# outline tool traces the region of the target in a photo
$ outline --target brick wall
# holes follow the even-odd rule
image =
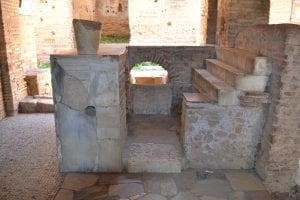
[[[128,10],[128,0],[116,0],[112,1],[106,0],[104,1],[96,1],[96,20],[102,22],[102,35],[105,36],[129,37],[130,33],[129,27]]]
[[[268,24],[269,18],[269,0],[230,0],[232,1],[224,0],[218,0],[218,7],[217,30],[217,44],[222,46],[226,46],[233,47],[235,39],[238,33],[246,27],[250,25],[259,24]]]
[[[261,25],[248,28],[240,33],[235,44],[237,48],[246,49],[269,57],[273,68],[269,90],[271,94],[271,103],[267,113],[267,121],[264,127],[263,136],[259,150],[256,166],[256,170],[264,180],[267,187],[274,192],[288,192],[296,185],[295,180],[296,171],[299,166],[300,150],[299,152],[300,140],[299,134],[300,120],[300,107],[299,103],[300,93],[300,72],[299,68],[300,62],[300,26],[294,25]]]
[[[34,39],[33,31],[33,21],[32,16],[29,15],[27,16],[19,14],[19,0],[1,0],[2,19],[4,32],[4,41],[1,41],[1,46],[5,46],[6,49],[1,49],[1,66],[2,84],[2,88],[4,99],[6,114],[10,115],[14,114],[18,107],[18,103],[23,97],[27,95],[27,90],[26,85],[24,81],[24,70],[36,66],[36,55]]]
[[[206,43],[209,44],[215,44],[216,40],[216,36],[217,20],[217,0],[206,0],[208,5],[207,4],[208,16],[207,21],[206,38]]]
[[[202,8],[205,6],[205,2],[200,0],[182,0],[178,1],[170,0],[161,0],[157,1],[149,0],[145,1],[135,0],[130,0],[129,7],[129,16],[131,36],[131,45],[175,45],[179,46],[184,45],[200,45],[200,36],[202,31],[200,26],[201,20],[201,11],[206,10]]]
[[[96,0],[73,0],[73,17],[76,19],[93,20],[91,21],[95,20],[96,10]]]
[[[2,15],[1,2],[0,5],[0,43],[1,47],[0,52],[0,120],[4,118],[5,116],[5,110],[3,94],[2,82],[3,80],[2,76],[2,72],[3,64],[4,66],[3,60],[6,56],[6,49],[4,43],[5,43],[3,22]]]
[[[71,0],[35,0],[35,8],[34,12],[35,18],[35,24],[36,43],[38,56],[39,60],[44,60],[49,61],[49,55],[63,51],[67,51],[74,48],[74,39],[72,23],[73,15],[73,9]]]

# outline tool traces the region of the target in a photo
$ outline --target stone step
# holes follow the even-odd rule
[[[207,70],[201,69],[193,69],[192,72],[192,81],[193,87],[195,87],[200,93],[204,91],[205,93],[209,95],[212,99],[217,101],[219,105],[237,105],[239,102],[238,97],[238,93],[235,89],[213,75],[208,72]]]
[[[170,144],[165,144],[143,143],[133,143],[129,146],[128,167],[128,173],[141,173],[145,172],[152,173],[181,173],[182,163],[181,165],[182,158],[181,153],[176,149],[174,145]]]
[[[227,64],[219,60],[215,59],[208,59],[206,60],[207,66],[207,70],[213,75],[219,78],[225,82],[233,87],[235,87],[235,83],[236,77],[240,77],[245,75],[245,72],[244,72],[240,69]]]
[[[186,102],[193,103],[211,103],[215,102],[215,100],[206,94],[200,93],[183,93],[183,98],[184,98]]]
[[[45,97],[35,98],[31,96],[26,97],[20,101],[19,106],[19,112],[22,113],[52,113],[54,112],[53,99],[48,97]]]
[[[244,71],[244,72],[248,74],[252,74],[254,70],[254,65],[255,59],[257,55],[251,52],[244,50],[235,48],[221,47],[216,47],[217,58],[227,64],[240,69]]]

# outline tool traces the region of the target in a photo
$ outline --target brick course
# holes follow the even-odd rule
[[[217,45],[224,46],[233,47],[235,39],[239,32],[245,28],[250,25],[259,24],[268,24],[269,14],[269,0],[230,0],[232,1],[224,0],[218,0],[218,7],[217,30]]]

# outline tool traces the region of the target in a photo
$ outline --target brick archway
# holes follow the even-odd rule
[[[166,59],[158,55],[147,55],[143,56],[139,59],[129,66],[129,68],[128,72],[130,72],[134,65],[139,63],[146,62],[152,62],[158,64],[164,68],[168,73],[169,83],[171,83],[174,78],[178,76],[178,74],[176,74],[176,70],[175,70],[171,67],[171,63]]]

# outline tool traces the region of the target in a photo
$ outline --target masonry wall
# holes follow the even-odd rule
[[[204,41],[208,44],[215,44],[216,40],[216,36],[217,20],[217,9],[218,5],[217,0],[206,0],[207,6],[207,26],[205,36],[206,34],[206,41]]]
[[[3,22],[2,15],[2,7],[0,3],[0,43],[1,47],[0,52],[0,86],[0,120],[4,118],[5,116],[5,111],[4,100],[2,84],[3,79],[2,75],[2,71],[3,65],[4,65],[3,60],[6,56],[6,49],[4,43],[5,43],[4,32]]]
[[[129,77],[129,73],[132,67],[136,64],[145,61],[149,61],[160,64],[163,67],[168,71],[169,84],[172,90],[172,111],[181,111],[182,92],[192,92],[191,76],[191,72],[192,68],[205,68],[205,59],[211,58],[215,58],[215,50],[214,46],[187,47],[180,46],[178,47],[172,47],[138,46],[128,46],[128,52],[127,77]],[[127,87],[127,100],[128,112],[132,114],[132,97],[130,93],[130,89]],[[130,86],[128,81],[128,86]]]
[[[300,52],[299,46],[300,42],[300,26],[294,25],[260,25],[246,29],[238,35],[236,42],[236,47],[254,52],[269,57],[271,63],[273,68],[269,90],[271,94],[271,103],[269,107],[267,119],[263,132],[263,136],[256,163],[256,169],[258,173],[264,180],[267,187],[274,192],[288,192],[296,185],[295,180],[296,171],[299,165],[300,151],[299,153],[300,139],[299,129],[300,125],[300,107],[299,103],[300,93],[300,72],[299,68]]]
[[[73,0],[73,17],[76,19],[93,20],[91,21],[95,20],[96,10],[96,0]]]
[[[74,40],[72,23],[73,15],[72,0],[34,0],[35,4],[34,14],[35,16],[35,26],[36,42],[38,58],[40,60],[49,61],[49,55],[52,54],[64,51],[67,51],[74,48]]]
[[[7,115],[11,115],[15,113],[18,107],[18,103],[21,99],[27,95],[27,90],[26,85],[24,81],[24,70],[29,68],[36,67],[36,56],[34,36],[32,31],[34,26],[33,21],[32,15],[23,15],[19,13],[19,0],[1,0],[2,19],[4,32],[4,41],[1,41],[1,46],[5,47],[3,50],[1,47],[1,66],[2,84],[2,88],[6,113]]]
[[[249,25],[262,24],[268,24],[269,20],[269,0],[230,0],[232,1],[224,0],[219,0],[218,3],[217,31],[217,44],[221,46],[225,46],[232,47],[234,46],[235,39],[239,32]]]
[[[204,2],[200,0],[183,0],[179,1],[167,0],[161,0],[157,1],[149,0],[144,1],[136,0],[130,0],[129,5],[129,16],[131,35],[131,39],[130,43],[133,45],[200,45],[200,40],[199,36],[202,31],[200,29],[201,15],[201,11],[203,11]]]
[[[96,14],[97,12],[96,20],[102,22],[102,36],[110,36],[125,37],[129,37],[130,35],[129,25],[128,12],[128,0],[117,0],[111,1],[105,0],[107,1],[96,1]]]

